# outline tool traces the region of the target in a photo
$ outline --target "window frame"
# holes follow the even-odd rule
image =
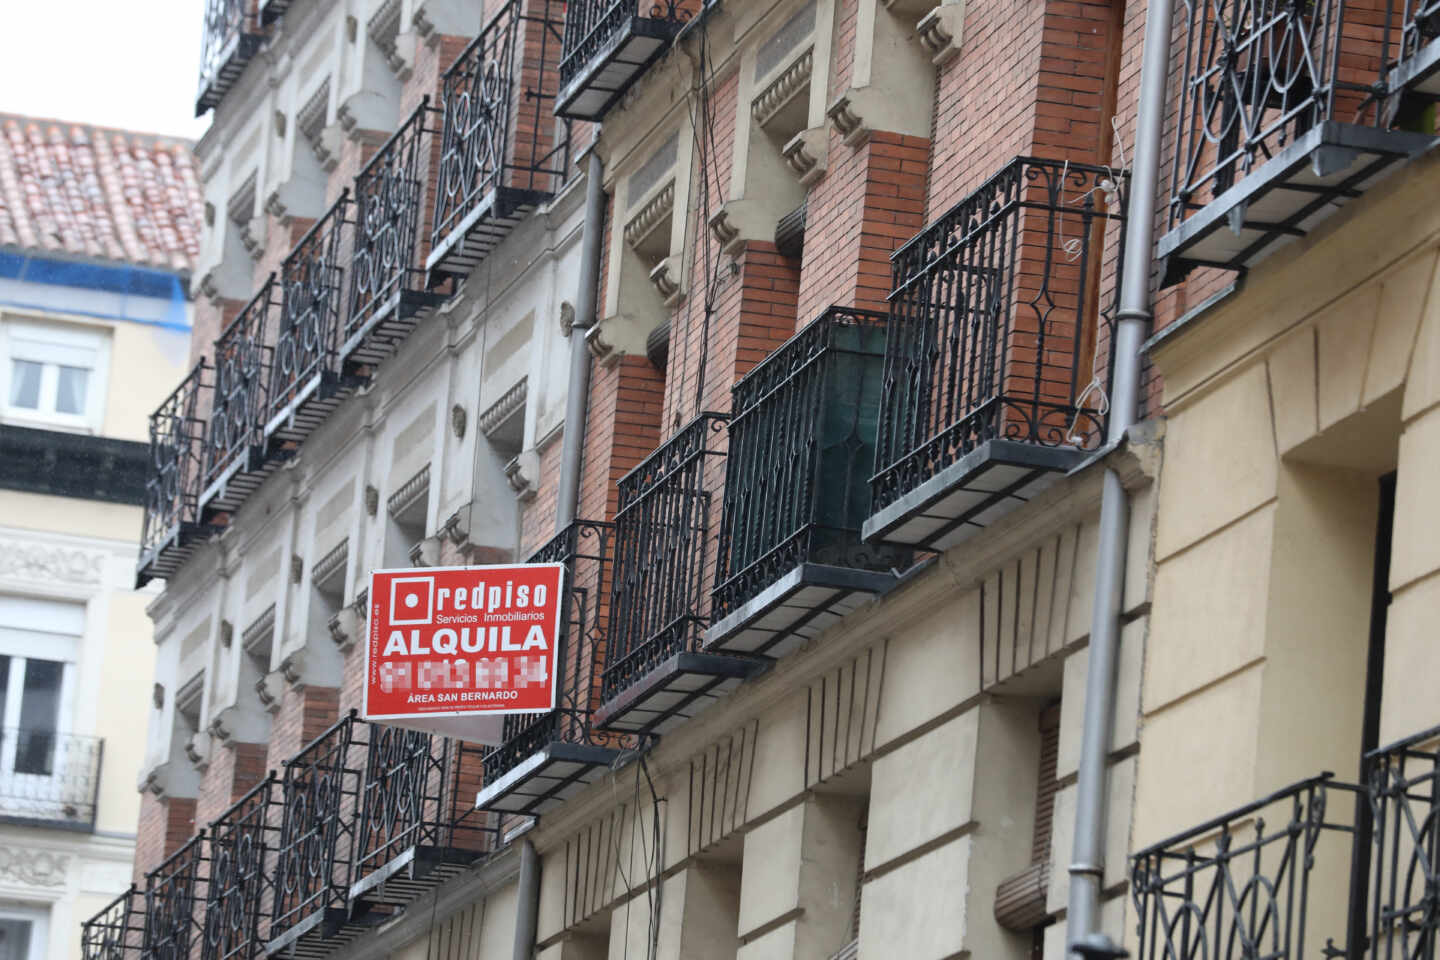
[[[36,318],[0,315],[0,420],[6,423],[77,432],[100,433],[105,416],[111,348],[110,330],[105,327],[40,320]],[[53,354],[67,349],[92,351],[94,360],[87,382],[84,412],[78,414],[62,413],[55,409],[58,394],[59,366],[75,366],[63,362]],[[42,363],[42,375],[38,408],[12,406],[10,399],[14,359]],[[17,347],[16,340],[34,341],[57,348],[47,359],[42,351]]]
[[[26,903],[0,902],[0,919],[26,921],[30,923],[30,940],[25,960],[44,960],[48,954],[48,937],[51,910],[41,905]]]

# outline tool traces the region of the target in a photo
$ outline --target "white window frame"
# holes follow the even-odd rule
[[[98,433],[103,425],[107,395],[111,340],[108,328],[78,324],[44,322],[7,316],[0,319],[0,414],[6,422],[79,432]],[[54,409],[58,385],[58,369],[61,364],[60,355],[68,351],[89,351],[94,359],[86,389],[86,410],[80,414],[59,413]],[[40,407],[36,409],[11,406],[12,363],[15,359],[30,360],[44,364],[40,389]]]
[[[9,686],[5,700],[5,715],[0,717],[0,728],[18,729],[24,661],[38,659],[62,663],[61,683],[56,720],[57,751],[62,749],[61,741],[74,732],[73,724],[79,650],[84,637],[85,611],[84,605],[13,595],[0,595],[0,654],[10,657]],[[16,773],[14,769],[18,740],[14,737],[0,738],[0,776],[19,786],[41,788],[48,782],[62,779],[67,772],[59,763],[49,775]],[[23,668],[16,670],[17,660]]]
[[[46,960],[48,946],[48,929],[50,918],[50,910],[44,907],[24,905],[7,902],[0,902],[0,919],[29,921],[31,925],[31,933],[29,946],[25,960]]]

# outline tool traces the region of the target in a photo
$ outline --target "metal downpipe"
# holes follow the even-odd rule
[[[532,960],[537,939],[538,907],[540,888],[540,859],[529,836],[520,840],[520,861],[517,885],[517,898],[515,934],[513,960]]]
[[[574,521],[577,512],[590,372],[590,356],[585,334],[595,321],[604,221],[603,165],[593,144],[587,152],[585,207],[579,285],[576,297],[575,315],[570,336],[570,364],[556,510],[557,534]]]
[[[1117,670],[1129,524],[1129,500],[1118,473],[1108,466],[1104,473],[1081,746],[1076,785],[1076,816],[1067,913],[1067,934],[1071,951],[1089,957],[1112,955],[1099,922],[1108,813],[1107,757],[1113,734]],[[1120,302],[1116,332],[1108,442],[1119,443],[1137,418],[1140,377],[1140,349],[1152,319],[1150,284],[1172,18],[1172,0],[1149,0],[1138,108]]]

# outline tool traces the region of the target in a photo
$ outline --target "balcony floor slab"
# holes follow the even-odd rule
[[[1407,89],[1433,97],[1440,97],[1440,37],[1431,41],[1414,55],[1399,63],[1389,76],[1388,81],[1392,89]]]
[[[755,654],[778,658],[789,654],[864,603],[870,596],[885,591],[897,581],[893,574],[804,562],[782,576],[758,595],[712,625],[706,632],[705,647],[709,651]]]
[[[444,238],[436,242],[426,261],[426,271],[466,276],[487,257],[546,197],[545,193],[501,187],[492,190],[474,206]]]
[[[610,768],[621,752],[615,749],[582,744],[555,742],[549,744],[479,791],[476,802],[476,808],[502,813],[540,815],[559,807]]]
[[[604,48],[597,52],[574,79],[560,92],[555,109],[556,115],[581,120],[598,120],[610,107],[666,49],[678,25],[670,21],[633,16],[616,29],[613,37]]]
[[[716,654],[684,652],[674,655],[596,711],[595,724],[598,728],[636,734],[663,733],[701,712],[738,687],[742,681],[765,669],[767,665],[763,660]]]
[[[349,898],[352,902],[363,899],[372,904],[404,905],[462,872],[481,855],[477,852],[445,847],[418,845],[409,848],[382,866],[370,872],[349,887]]]
[[[1050,447],[999,439],[987,441],[868,518],[861,529],[864,541],[880,541],[942,551],[963,542],[1052,486],[1060,476],[1086,458],[1087,452],[1069,447]]]
[[[1394,163],[1428,150],[1440,137],[1329,121],[1317,124],[1158,240],[1157,255],[1166,263],[1166,283],[1175,283],[1194,267],[1207,266],[1243,271],[1292,240],[1305,236],[1347,202],[1377,183]]]

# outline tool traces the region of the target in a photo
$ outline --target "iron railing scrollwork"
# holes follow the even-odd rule
[[[537,198],[550,195],[564,183],[569,171],[570,122],[554,118],[555,68],[563,29],[555,0],[511,0],[499,10],[442,77],[442,144],[431,238],[437,246],[454,231],[477,205],[491,201],[499,190],[521,191]]]
[[[333,381],[338,375],[336,358],[343,306],[343,261],[350,247],[349,196],[347,190],[307,232],[284,261],[281,270],[282,301],[271,363],[268,393],[268,416],[285,410],[316,377]]]
[[[192,948],[200,935],[205,881],[205,837],[203,831],[194,836],[146,877],[144,930],[141,954],[142,960],[190,960]]]
[[[1440,0],[1402,0],[1400,10],[1397,15],[1400,26],[1399,36],[1394,39],[1394,61],[1387,61],[1391,69],[1419,55],[1427,46],[1440,40]]]
[[[142,565],[156,552],[174,541],[185,527],[198,522],[198,502],[202,478],[202,451],[206,428],[201,399],[211,386],[205,382],[207,367],[203,357],[175,390],[149,417],[150,436],[141,547]]]
[[[243,469],[254,468],[251,460],[261,448],[274,334],[275,314],[278,303],[276,279],[272,273],[266,280],[261,289],[225,329],[215,343],[215,384],[205,443],[203,483],[206,487],[220,479],[239,460]]]
[[[675,653],[699,649],[708,620],[707,551],[711,548],[712,508],[718,508],[715,498],[723,481],[726,414],[706,412],[697,417],[618,482],[619,495],[615,526],[614,584],[611,603],[605,669],[602,681],[602,701],[608,701]]]
[[[593,745],[611,742],[611,738],[594,730],[591,722],[604,648],[604,606],[610,600],[609,554],[614,526],[608,522],[576,520],[531,555],[526,563],[564,563],[567,588],[561,610],[563,632],[559,642],[560,650],[555,709],[540,715],[513,715],[505,717],[501,744],[484,752],[485,782],[491,783],[550,744],[558,742]]]
[[[197,116],[219,103],[243,67],[259,48],[262,37],[252,11],[252,0],[206,0],[203,26],[197,99]]]
[[[616,41],[617,36],[632,18],[641,17],[662,22],[676,29],[692,18],[701,5],[695,0],[661,0],[657,2],[630,0],[577,0],[567,4],[562,58],[559,69],[561,87],[566,86],[582,74],[589,64]]]
[[[419,234],[425,198],[425,183],[432,160],[429,149],[434,135],[439,132],[434,126],[436,110],[429,105],[428,96],[356,176],[354,191],[355,221],[354,247],[350,262],[349,309],[344,328],[344,343],[352,347],[380,318],[401,307],[404,294],[421,290],[424,285],[423,259],[419,250]]]
[[[1179,13],[1179,50],[1173,59],[1183,71],[1174,122],[1176,134],[1170,188],[1168,226],[1175,227],[1308,130],[1325,121],[1382,123],[1388,38],[1386,3],[1368,0],[1183,0]]]
[[[1096,364],[1087,361],[1113,317],[1120,278],[1101,290],[1100,271],[1106,239],[1119,243],[1126,179],[1107,167],[1018,157],[893,255],[886,361],[872,492],[876,509],[883,508],[987,441],[1001,439],[1046,446],[1097,447],[1103,440],[1105,421],[1097,393],[1084,389]]]
[[[139,954],[144,932],[143,894],[136,886],[132,885],[83,924],[81,932],[81,960],[130,960]]]
[[[713,616],[718,619],[751,599],[803,562],[882,571],[906,565],[907,551],[860,543],[859,524],[871,513],[868,479],[872,469],[888,318],[879,312],[832,307],[754,368],[733,388],[724,512],[720,534]]]
[[[1372,811],[1373,865],[1370,871],[1368,937],[1375,960],[1434,960],[1440,956],[1440,745],[1440,728],[1433,728],[1373,752],[1367,758]]]
[[[352,711],[285,763],[280,799],[280,829],[274,872],[273,906],[269,936],[271,940],[317,911],[343,907],[347,899],[366,744],[362,738],[369,728]]]
[[[201,949],[201,960],[250,960],[262,953],[268,920],[266,913],[273,901],[268,857],[274,851],[276,828],[270,819],[276,801],[277,783],[272,772],[211,823],[208,831],[210,870],[204,913],[204,938]]]

